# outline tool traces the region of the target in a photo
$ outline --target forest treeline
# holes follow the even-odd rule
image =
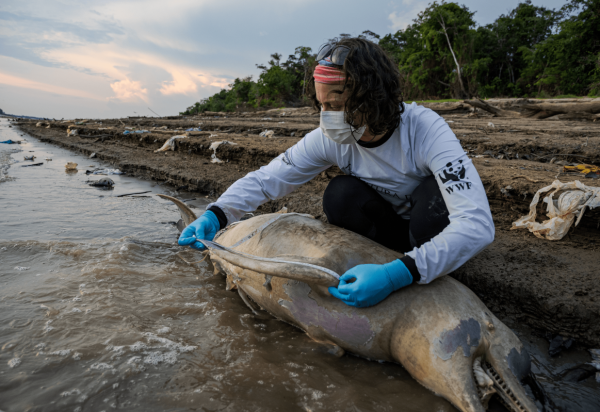
[[[433,2],[424,10],[403,30],[381,36],[371,31],[365,31],[359,36],[380,44],[394,59],[400,68],[404,100],[419,100],[480,97],[484,98],[504,96],[517,97],[552,97],[564,95],[587,96],[600,95],[600,0],[569,0],[559,10],[533,5],[530,0],[526,0],[508,13],[500,16],[491,24],[479,27],[474,20],[474,13],[465,6],[452,2]],[[207,111],[231,111],[262,107],[297,106],[307,104],[304,86],[315,64],[315,51],[308,47],[299,47],[284,62],[280,54],[274,53],[266,64],[256,66],[262,71],[256,80],[249,77],[237,79],[226,89],[189,107],[181,114],[191,114]],[[351,37],[342,33],[339,38]]]

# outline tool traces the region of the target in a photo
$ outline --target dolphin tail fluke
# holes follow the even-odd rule
[[[182,222],[185,226],[178,224],[178,228],[181,231],[190,224],[198,218],[193,211],[186,205],[181,201],[177,199],[166,195],[158,194],[156,195],[164,199],[169,200],[175,204],[178,208],[183,222]]]

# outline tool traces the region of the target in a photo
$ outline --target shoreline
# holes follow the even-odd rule
[[[514,318],[542,334],[559,334],[587,346],[600,347],[600,286],[597,281],[600,277],[600,210],[587,211],[579,226],[560,241],[541,240],[525,230],[510,230],[512,222],[527,213],[534,192],[558,179],[563,182],[577,180],[591,186],[600,186],[600,181],[572,175],[560,175],[563,165],[556,162],[600,163],[600,125],[565,121],[532,121],[486,117],[475,119],[460,115],[447,115],[446,118],[465,149],[470,154],[486,188],[496,227],[496,238],[493,244],[451,275],[472,289],[497,316]],[[88,155],[92,154],[133,176],[158,181],[211,198],[217,197],[239,178],[265,164],[298,141],[299,137],[318,126],[318,115],[285,109],[254,118],[212,116],[183,119],[112,119],[78,125],[66,122],[42,122],[44,126],[36,127],[37,121],[13,121],[22,131],[49,143]],[[323,220],[322,195],[330,179],[342,172],[336,167],[332,167],[288,196],[265,204],[257,212],[262,213],[274,212],[287,205],[289,211],[311,214]],[[176,141],[174,151],[154,153],[167,139],[193,127],[201,127],[202,132],[191,132],[189,138]],[[122,135],[126,127],[149,129],[151,133]],[[276,139],[257,136],[264,129],[274,130]],[[220,145],[214,152],[209,145],[224,140],[234,143]],[[68,126],[78,129],[78,136],[66,136]],[[213,153],[223,163],[211,163]],[[547,156],[560,160],[541,162]],[[495,127],[487,126],[491,120]]]

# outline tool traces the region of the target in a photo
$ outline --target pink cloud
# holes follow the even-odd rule
[[[115,94],[115,96],[109,99],[116,99],[124,101],[128,101],[140,99],[148,103],[147,89],[142,87],[141,83],[137,81],[132,81],[128,79],[124,79],[110,84],[110,86]]]
[[[44,83],[11,75],[0,72],[0,84],[6,84],[12,86],[38,90],[46,92],[69,96],[87,98],[87,99],[102,100],[101,97],[83,90],[75,89]]]

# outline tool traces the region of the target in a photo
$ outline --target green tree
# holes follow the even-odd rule
[[[441,3],[434,2],[421,12],[406,29],[384,36],[378,43],[395,58],[402,73],[405,97],[466,97],[477,91],[476,75],[479,65],[474,65],[472,60],[474,40],[476,33],[473,13],[466,6],[442,1]]]
[[[310,47],[297,47],[294,54],[290,55],[286,61],[282,63],[282,55],[274,52],[266,65],[256,65],[262,71],[255,83],[250,76],[243,79],[236,78],[229,87],[189,107],[181,114],[190,115],[208,111],[235,111],[241,108],[289,105],[297,105],[303,103],[305,91],[304,87],[311,68],[314,63],[315,58]]]
[[[518,48],[524,59],[528,62],[523,74],[522,82],[530,92],[544,92],[549,95],[573,94],[580,95],[588,93],[595,94],[599,93],[600,73],[599,61],[600,57],[600,0],[572,0],[561,9],[564,17],[558,26],[558,31],[531,48],[523,46]]]
[[[532,50],[539,44],[545,41],[556,28],[562,13],[544,7],[532,5],[530,0],[526,0],[506,15],[501,15],[494,23],[478,28],[478,34],[475,48],[479,58],[486,56],[490,59],[490,63],[484,72],[480,72],[479,82],[482,86],[481,94],[485,96],[506,94],[517,95],[531,91],[524,85],[528,82],[522,78],[523,72],[528,64],[528,59],[523,55],[523,50]]]

